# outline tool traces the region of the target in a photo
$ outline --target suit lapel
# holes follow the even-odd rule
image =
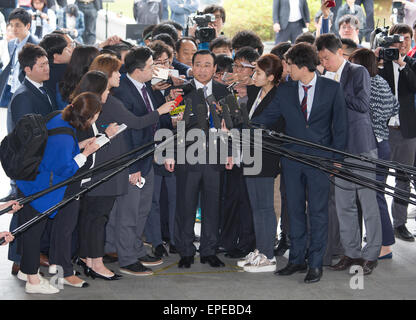
[[[38,98],[42,100],[50,106],[52,107],[50,102],[48,98],[43,94],[42,95],[41,91],[37,88],[25,78],[24,81],[25,86],[34,93],[34,95],[38,97]]]
[[[343,90],[344,89],[348,80],[349,69],[350,67],[350,63],[347,61],[342,72],[340,82],[342,86]]]
[[[138,88],[134,85],[130,79],[126,77],[126,80],[130,88],[130,90],[136,97],[140,106],[144,106],[144,108],[147,112],[146,106],[145,108],[145,103],[141,95],[138,90]]]

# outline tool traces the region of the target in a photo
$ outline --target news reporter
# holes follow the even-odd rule
[[[73,176],[85,163],[88,156],[97,151],[99,147],[95,142],[95,138],[79,142],[75,135],[75,130],[84,130],[90,127],[96,120],[101,109],[101,102],[99,97],[95,94],[87,92],[80,95],[59,114],[52,118],[47,124],[48,130],[59,127],[66,127],[74,130],[74,136],[67,134],[60,134],[48,137],[46,146],[36,179],[32,181],[16,180],[20,195],[24,197],[36,193]],[[74,276],[70,257],[71,249],[71,237],[76,219],[72,218],[78,213],[77,201],[73,201],[57,212],[53,212],[49,218],[56,218],[52,226],[66,236],[59,239],[54,238],[54,231],[52,229],[51,246],[60,250],[50,250],[50,264],[60,264],[64,270],[64,284],[82,287],[86,286],[85,282]],[[60,291],[44,279],[38,275],[40,247],[40,240],[46,224],[46,220],[42,220],[30,228],[21,235],[21,263],[20,267],[21,273],[19,278],[23,279],[27,278],[25,292],[30,293],[52,294]],[[18,216],[20,225],[24,224],[38,214],[47,210],[59,202],[66,196],[72,195],[79,187],[79,182],[71,184],[67,187],[62,187],[39,198],[24,206]]]
[[[32,8],[31,9],[32,18],[33,20],[31,24],[31,33],[38,37],[39,40],[43,38],[45,35],[50,33],[56,29],[56,15],[52,9],[48,9],[47,4],[47,0],[32,0],[31,3]]]

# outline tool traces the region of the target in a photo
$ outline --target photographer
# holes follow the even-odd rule
[[[64,31],[68,32],[71,37],[72,38],[79,43],[83,43],[82,37],[85,29],[84,16],[83,12],[79,10],[75,4],[71,4],[73,5],[68,5],[63,8],[57,12],[58,28]]]
[[[413,31],[407,24],[397,24],[389,30],[389,36],[398,35],[403,37],[400,42],[391,44],[389,48],[396,48],[399,52],[399,59],[392,61],[383,60],[383,68],[379,68],[379,73],[388,83],[393,93],[400,103],[399,115],[391,118],[389,122],[389,141],[391,149],[391,160],[406,165],[413,165],[416,151],[416,116],[415,101],[414,97],[416,92],[416,74],[411,65],[414,64],[414,60],[406,55],[410,48]],[[414,236],[406,229],[408,203],[394,199],[392,206],[393,225],[396,237],[406,241],[414,242]],[[396,178],[396,183],[395,187],[410,192],[410,183],[409,179],[400,179]],[[375,53],[378,58],[383,57],[383,52],[382,48],[376,48]]]
[[[225,23],[226,19],[226,15],[225,11],[223,7],[218,5],[212,5],[208,6],[204,9],[203,14],[211,14],[215,16],[215,22],[210,23],[209,26],[210,27],[214,28],[216,31],[216,37],[219,37],[222,33],[222,29]]]
[[[44,35],[48,34],[56,29],[56,16],[53,10],[47,8],[47,0],[32,0],[31,3],[32,7],[31,11],[29,11],[32,15],[31,33],[35,35],[38,39],[42,39]]]

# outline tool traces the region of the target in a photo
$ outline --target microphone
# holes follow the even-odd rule
[[[233,123],[229,107],[225,100],[225,98],[224,98],[220,100],[219,103],[222,107],[222,116],[225,122],[227,129],[232,129],[233,127]]]
[[[195,108],[194,112],[196,116],[198,125],[199,128],[205,131],[208,131],[207,114],[206,106],[202,104],[198,104]]]
[[[208,103],[211,116],[212,116],[214,126],[216,129],[220,129],[221,127],[221,122],[219,117],[216,111],[216,100],[214,96],[212,95],[211,95],[206,98],[206,102]]]
[[[226,104],[229,106],[230,113],[231,115],[235,120],[236,125],[241,125],[239,124],[245,123],[243,113],[245,111],[242,111],[234,95],[231,94],[225,97]],[[248,120],[248,114],[247,116],[247,122]]]
[[[192,100],[189,98],[188,97],[185,101],[185,109],[183,117],[183,119],[185,122],[185,124],[189,123],[190,113],[191,115],[192,109]]]
[[[249,116],[247,110],[246,103],[242,103],[240,107],[241,112],[242,116],[243,124],[247,126],[248,126],[249,122],[250,122],[249,120]]]

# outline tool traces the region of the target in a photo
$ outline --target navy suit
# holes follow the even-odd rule
[[[342,89],[339,84],[331,80],[318,76],[317,77],[314,99],[309,117],[306,121],[300,105],[298,82],[290,81],[279,85],[273,99],[267,108],[257,117],[253,118],[252,122],[261,124],[271,127],[276,124],[279,117],[283,116],[286,123],[286,131],[287,135],[344,151],[347,140],[347,117],[344,97]],[[308,194],[308,213],[310,217],[311,237],[308,262],[311,268],[321,268],[327,241],[328,207],[329,183],[328,176],[320,170],[311,167],[282,157],[282,166],[286,188],[290,227],[290,239],[292,244],[288,261],[293,264],[304,264],[307,241],[307,227],[305,211],[306,191]],[[329,157],[331,155],[327,152],[289,143],[286,148],[303,153]]]

